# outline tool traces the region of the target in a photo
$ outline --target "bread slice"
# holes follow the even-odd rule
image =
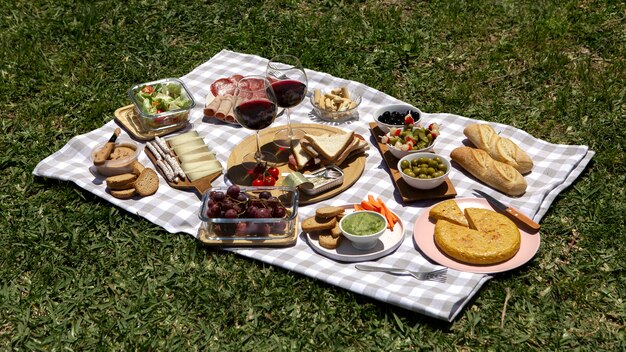
[[[138,175],[131,173],[127,173],[108,177],[106,180],[107,187],[111,190],[123,190],[127,189],[132,188],[134,183],[137,179]]]
[[[304,138],[308,140],[315,149],[317,151],[327,160],[331,161],[337,159],[342,152],[349,146],[354,136],[354,131],[341,134],[327,134],[319,136],[309,134],[305,134]]]
[[[135,189],[136,188],[128,188],[130,189],[118,190],[114,190],[110,189],[109,191],[113,197],[120,199],[129,199],[136,195],[137,193]]]
[[[446,220],[455,224],[467,227],[470,225],[456,202],[452,199],[449,200],[443,201],[434,206],[429,212],[429,217],[437,221],[442,220]]]
[[[138,194],[142,196],[148,196],[154,194],[158,189],[159,185],[159,181],[157,173],[153,169],[149,168],[145,168],[139,176],[135,182],[134,186]]]
[[[292,153],[295,160],[297,170],[302,170],[313,157],[303,149],[301,143],[294,143],[293,147],[292,148]]]

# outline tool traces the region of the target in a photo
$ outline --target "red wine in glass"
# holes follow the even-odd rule
[[[235,92],[234,112],[235,118],[243,127],[256,131],[256,152],[244,155],[243,162],[244,167],[251,168],[258,163],[275,164],[277,160],[276,156],[268,152],[261,150],[261,144],[259,135],[259,131],[271,125],[277,116],[276,98],[270,83],[264,76],[248,76],[241,79],[238,83]]]
[[[234,113],[239,116],[238,121],[243,127],[254,130],[261,130],[271,125],[276,117],[277,109],[275,104],[267,100],[259,99],[256,99],[247,101],[239,105],[235,108]]]
[[[275,134],[274,143],[280,148],[290,148],[301,139],[304,137],[304,131],[291,127],[291,121],[290,117],[291,109],[301,103],[306,95],[308,80],[305,71],[298,58],[292,55],[279,55],[272,58],[268,63],[266,70],[266,76],[270,82],[275,93],[277,104],[280,107],[285,109],[285,115],[287,119],[287,128],[280,130]]]
[[[271,84],[275,94],[278,107],[289,108],[293,107],[297,105],[304,100],[307,90],[306,84],[296,80],[287,79],[283,80],[276,81]]]

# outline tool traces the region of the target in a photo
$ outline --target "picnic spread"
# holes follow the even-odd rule
[[[426,113],[414,106],[415,115],[401,113],[399,124],[393,108],[407,104],[366,85],[305,68],[308,98],[280,109],[266,104],[245,107],[251,119],[243,121],[244,108],[222,91],[232,88],[232,83],[251,75],[266,76],[267,58],[224,50],[183,77],[133,86],[132,101],[139,108],[123,107],[114,112],[116,117],[97,130],[72,138],[65,146],[40,162],[33,171],[33,175],[69,181],[90,192],[173,233],[186,233],[209,245],[218,243],[226,250],[290,270],[405,309],[452,322],[485,283],[499,273],[529,265],[540,252],[541,234],[516,221],[527,215],[527,223],[539,223],[558,194],[574,182],[595,155],[587,146],[550,144],[512,126],[472,119],[449,113]],[[255,184],[254,169],[241,167],[247,154],[256,154],[256,130],[264,152],[290,158],[272,169],[274,185]],[[285,127],[285,115],[306,137],[290,148],[272,148],[274,133]],[[237,212],[251,214],[262,220],[240,219],[244,229],[213,211],[232,198],[247,206]],[[354,264],[424,272],[448,268],[444,279],[420,280],[400,272],[360,271]],[[484,246],[463,248],[459,243],[470,237],[493,244],[490,234],[506,228],[506,245],[494,252]],[[377,228],[370,242],[350,235],[346,228],[366,222]],[[321,161],[320,184],[311,185],[311,162]],[[491,196],[508,207],[506,212],[497,212],[493,202],[476,192]],[[167,104],[152,109],[155,94],[168,95]],[[231,230],[242,237],[223,241],[215,234]],[[390,127],[377,120],[382,106],[388,110],[384,120],[404,128]],[[325,147],[342,138],[342,148]],[[423,139],[423,152],[411,153]],[[369,218],[353,219],[360,213],[373,213]],[[341,225],[341,232],[332,235],[320,231],[335,231]],[[499,158],[499,154],[514,153],[514,157]],[[263,79],[249,82],[249,89]],[[466,136],[469,126],[477,130]],[[482,140],[494,142],[480,147]],[[263,169],[263,181],[270,169]],[[488,228],[497,222],[499,229]]]

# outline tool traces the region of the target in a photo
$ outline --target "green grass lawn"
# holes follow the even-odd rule
[[[310,351],[423,349],[428,350],[626,350],[625,138],[626,134],[626,9],[621,1],[445,1],[417,2],[405,0],[366,1],[165,1],[13,1],[0,6],[0,149],[0,350],[306,350]],[[510,124],[553,143],[589,145],[598,154],[575,184],[558,197],[542,222],[542,249],[532,264],[489,281],[453,323],[437,321],[266,264],[201,246],[188,234],[173,235],[69,183],[33,177],[31,172],[39,161],[61,148],[71,137],[96,129],[112,119],[113,110],[128,103],[126,91],[133,83],[186,74],[224,48],[267,57],[284,51],[300,56],[305,67],[358,81],[415,105],[428,112],[448,112],[485,120]]]

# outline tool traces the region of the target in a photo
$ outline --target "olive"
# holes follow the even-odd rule
[[[444,175],[444,172],[440,171],[436,171],[433,175],[434,178],[436,178],[440,177]]]
[[[411,163],[407,160],[403,160],[401,163],[401,167],[402,169],[406,169],[410,167],[412,163]]]
[[[436,168],[438,166],[438,162],[433,159],[430,159],[428,163],[430,167]]]
[[[415,177],[415,173],[410,169],[406,169],[403,171],[407,176],[411,177]]]

